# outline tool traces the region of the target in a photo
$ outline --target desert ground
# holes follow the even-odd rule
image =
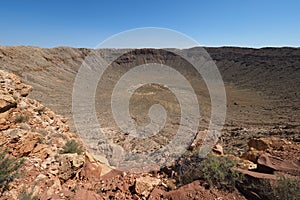
[[[192,178],[184,182],[177,170],[178,165],[182,174],[190,172],[185,166],[192,166],[199,161],[191,155],[187,160],[185,155],[173,164],[150,174],[127,174],[114,170],[95,159],[88,153],[91,149],[85,145],[77,135],[72,114],[72,96],[74,80],[82,64],[90,53],[96,52],[106,57],[105,53],[118,54],[116,49],[102,49],[98,50],[82,48],[59,47],[47,49],[36,47],[20,46],[18,47],[0,47],[0,68],[2,72],[2,95],[14,95],[7,90],[8,84],[19,97],[10,109],[4,108],[3,113],[8,112],[1,128],[0,145],[8,147],[10,154],[17,158],[25,157],[32,164],[39,155],[41,160],[35,162],[40,165],[52,155],[45,156],[37,153],[36,142],[27,154],[17,146],[28,140],[35,141],[35,137],[41,138],[45,137],[45,148],[55,147],[53,158],[68,140],[74,139],[83,147],[85,154],[75,156],[80,165],[73,164],[70,169],[79,173],[65,177],[59,172],[49,175],[45,170],[56,164],[71,162],[74,157],[64,154],[57,160],[49,163],[49,167],[29,170],[26,162],[25,168],[32,173],[24,176],[26,181],[50,180],[49,185],[37,183],[37,187],[29,188],[26,183],[22,185],[28,191],[32,191],[31,196],[35,195],[42,199],[78,198],[103,199],[228,199],[266,199],[262,191],[237,187],[232,191],[223,190],[216,186],[208,189],[204,180]],[[300,89],[300,48],[263,48],[257,49],[233,47],[222,47],[218,48],[204,47],[218,68],[223,79],[226,91],[226,120],[215,153],[238,159],[244,160],[244,167],[239,166],[239,170],[248,177],[247,182],[266,180],[271,182],[276,180],[276,173],[285,174],[299,180],[300,174]],[[128,139],[127,135],[119,129],[112,116],[110,97],[114,86],[123,74],[135,66],[150,63],[159,63],[174,67],[189,80],[197,96],[202,117],[199,122],[198,135],[202,134],[207,130],[211,113],[211,104],[208,89],[203,79],[187,61],[165,49],[135,49],[117,58],[107,69],[98,84],[95,99],[95,106],[97,117],[102,128],[107,131],[108,138],[129,151],[154,151],[168,143],[180,125],[180,107],[176,98],[167,88],[152,84],[138,88],[130,100],[130,110],[132,118],[141,126],[149,123],[148,111],[152,104],[156,103],[164,106],[168,113],[165,127],[158,135],[149,139]],[[55,122],[59,127],[57,133],[50,128],[46,129],[42,124],[35,127],[34,117],[40,116],[41,120],[46,120],[44,116],[50,111],[60,115]],[[0,193],[0,198],[7,199],[18,197],[17,193],[20,189],[21,178],[18,183],[10,183],[10,190]],[[201,47],[180,50],[192,58],[200,57]],[[23,113],[27,110],[31,113],[27,122],[16,122],[14,113]],[[13,143],[11,134],[12,130],[18,130],[21,134],[19,142]],[[60,134],[65,135],[61,142],[47,135]],[[30,135],[33,130],[43,129],[48,133],[36,135]],[[19,77],[23,88],[32,88],[31,92],[22,93],[23,89],[18,89],[20,84],[17,77]],[[191,151],[196,150],[201,141],[195,140]],[[36,110],[42,105],[46,107],[46,114],[40,114],[41,110]],[[97,168],[101,171],[94,180],[92,172],[97,173]],[[252,164],[259,166],[256,170],[250,170]],[[23,101],[27,103],[26,109],[21,109]],[[146,189],[137,184],[146,184]],[[88,116],[82,115],[83,121]],[[26,125],[31,127],[23,130]],[[65,174],[69,173],[67,166]],[[79,189],[74,189],[77,183]],[[15,75],[5,75],[11,73]],[[217,149],[221,146],[222,150]]]

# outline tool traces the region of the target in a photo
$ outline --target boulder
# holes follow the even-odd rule
[[[271,137],[269,138],[261,138],[257,139],[255,138],[250,140],[248,143],[249,148],[253,148],[259,151],[266,151],[268,149],[281,149],[284,145],[288,145],[290,143],[286,140],[281,138]]]
[[[257,164],[254,163],[249,160],[244,159],[240,159],[239,161],[238,159],[238,163],[237,166],[242,169],[247,170],[253,170],[257,168]]]
[[[39,158],[44,159],[48,157],[51,153],[51,151],[48,147],[48,145],[44,144],[37,144],[35,148],[33,150],[31,154],[31,155],[36,157]]]
[[[242,157],[242,158],[250,161],[254,163],[257,163],[257,161],[260,155],[264,153],[264,151],[257,150],[252,147],[240,157]]]
[[[17,105],[17,103],[12,96],[8,95],[0,95],[0,113],[3,113],[7,111],[12,108],[16,107]]]
[[[76,153],[72,154],[62,154],[58,157],[59,165],[59,177],[62,181],[66,181],[71,178],[76,176],[76,174],[80,171],[78,171],[84,164],[85,160],[83,155],[79,155]]]
[[[290,145],[290,143],[284,139],[273,137],[269,137],[271,138],[261,138],[257,139],[257,138],[252,139],[248,142],[249,150],[242,155],[241,157],[255,163],[257,163],[258,158],[263,154],[266,152],[274,152],[274,150],[278,150],[283,151]]]
[[[269,148],[269,144],[268,140],[267,140],[264,138],[258,138],[260,139],[253,138],[255,139],[251,139],[248,143],[249,148],[253,148],[259,151],[264,151]]]
[[[224,155],[223,148],[220,144],[219,144],[215,145],[215,147],[213,148],[213,152],[219,155]]]
[[[50,197],[56,193],[58,191],[62,190],[61,182],[60,181],[57,177],[54,177],[53,183],[47,190],[47,196]]]
[[[234,169],[240,172],[245,175],[247,175],[254,178],[258,179],[262,179],[277,180],[278,178],[279,177],[273,174],[263,173],[252,171],[242,169],[238,168]]]
[[[135,186],[135,190],[137,194],[142,195],[146,197],[148,197],[151,192],[154,188],[156,186],[160,184],[161,182],[161,180],[160,179],[148,176],[144,177],[141,177],[136,179]]]
[[[273,173],[274,171],[278,171],[286,173],[297,176],[300,176],[300,163],[292,162],[294,161],[285,160],[281,158],[273,156],[268,153],[263,153],[258,159],[257,163],[258,163],[257,167],[258,171],[264,172],[267,173]]]
[[[100,180],[101,172],[102,172],[102,168],[101,166],[91,162],[90,161],[87,157],[85,160],[85,161],[84,165],[80,173],[80,176],[85,179],[89,180],[93,180],[95,181]]]
[[[28,94],[32,91],[32,87],[27,85],[27,86],[21,89],[20,94],[23,98],[24,97],[28,96]]]
[[[42,137],[42,135],[38,133],[34,132],[29,132],[25,134],[27,135],[18,140],[17,146],[16,144],[12,153],[14,156],[21,157],[29,155],[33,150]]]

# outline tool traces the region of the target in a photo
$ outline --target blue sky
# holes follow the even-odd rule
[[[103,1],[47,0],[41,1],[25,0],[0,1],[0,45],[4,46],[19,45],[26,45],[46,47],[64,46],[83,47],[95,47],[98,43],[115,34],[130,29],[145,27],[159,27],[173,29],[189,36],[198,41],[203,46],[243,46],[252,47],[275,46],[300,46],[300,1],[296,0],[205,0],[188,0],[184,1],[174,0],[109,0]]]

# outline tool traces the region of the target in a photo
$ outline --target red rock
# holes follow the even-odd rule
[[[43,159],[47,158],[50,154],[51,150],[47,148],[49,147],[49,146],[45,144],[37,144],[37,145],[33,150],[31,154],[33,156]]]
[[[219,155],[224,155],[223,148],[220,144],[216,144],[218,145],[214,145],[216,146],[212,149],[214,153],[218,154]]]
[[[96,193],[96,192],[84,189],[80,189],[78,190],[77,190],[75,195],[74,196],[73,200],[95,200],[102,199],[101,196]]]
[[[258,139],[254,138],[255,139],[251,139],[248,143],[249,148],[251,148],[251,147],[255,149],[260,151],[264,151],[264,150],[268,149],[269,145],[268,146],[268,141],[266,141],[266,140],[262,138]]]
[[[149,196],[149,200],[157,200],[161,199],[161,197],[165,192],[165,191],[158,188],[157,188],[153,189],[153,190]]]
[[[29,132],[24,138],[17,143],[17,147],[16,145],[14,152],[13,150],[13,155],[18,157],[22,157],[26,155],[29,155],[33,150],[38,142],[42,137],[42,135],[38,133],[33,132]]]
[[[297,176],[299,176],[300,174],[300,164],[299,162],[297,163],[277,157],[271,155],[267,153],[263,153],[259,158],[257,162],[258,164],[258,170],[265,172],[274,171],[278,171],[291,174]]]
[[[20,95],[24,97],[28,96],[28,94],[32,91],[32,87],[31,86],[27,86],[23,88],[22,88],[20,92]]]
[[[58,160],[60,164],[59,167],[59,177],[62,181],[66,181],[78,173],[78,172],[84,164],[85,161],[83,155],[79,155],[76,153],[72,154],[63,154],[58,157]]]
[[[264,153],[264,151],[260,151],[253,148],[251,148],[241,156],[242,158],[250,161],[254,163],[257,163],[257,161],[260,155]]]
[[[143,196],[148,197],[150,193],[153,189],[153,188],[161,183],[161,180],[157,178],[146,176],[148,177],[141,177],[136,179],[135,188],[136,193]]]
[[[262,179],[267,179],[276,180],[279,178],[276,175],[272,174],[263,173],[246,170],[242,170],[244,169],[237,168],[238,169],[235,169],[243,174],[248,175],[255,178]]]
[[[6,112],[7,111],[12,108],[17,106],[17,102],[11,97],[13,96],[7,95],[0,95],[0,113]]]
[[[102,169],[102,167],[94,163],[91,163],[86,157],[85,162],[85,163],[80,173],[81,176],[85,179],[92,181],[92,180],[95,181],[100,180],[101,173]]]

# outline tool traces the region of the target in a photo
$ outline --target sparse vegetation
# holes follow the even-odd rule
[[[236,163],[229,159],[225,157],[218,157],[211,155],[210,155],[203,161],[202,166],[203,166],[202,173],[202,178],[209,183],[210,186],[216,185],[219,188],[225,189],[229,189],[230,190],[234,188],[236,184],[243,182],[244,178],[242,174],[237,171],[233,169],[236,165]]]
[[[200,160],[193,156],[186,159],[187,161],[182,162],[181,169],[181,173],[180,178],[181,184],[187,184],[195,180],[200,179],[208,183],[208,187],[216,186],[216,187],[221,189],[232,190],[238,183],[242,183],[245,177],[239,172],[233,169],[236,165],[236,163],[228,158],[224,157],[220,157],[212,155],[208,155],[208,157],[202,160]]]
[[[250,199],[255,198],[255,196],[250,196],[254,194],[262,199],[269,200],[296,200],[300,199],[300,181],[299,179],[291,178],[287,178],[283,176],[280,176],[278,180],[258,179],[248,177],[246,181],[245,179],[245,184],[240,184],[238,185],[238,189],[246,194],[246,196]]]
[[[16,100],[18,100],[19,97],[15,95],[13,95],[13,99]]]
[[[13,181],[19,174],[18,171],[20,167],[23,163],[23,160],[11,158],[7,157],[5,152],[0,152],[0,192],[1,192],[7,189],[9,183]]]
[[[300,198],[300,180],[298,179],[294,179],[288,178],[281,176],[277,184],[274,186],[273,191],[274,199],[283,200],[299,200]]]
[[[53,138],[61,138],[66,139],[68,138],[64,135],[57,133],[52,134],[50,135],[52,139]]]
[[[22,200],[38,200],[38,197],[33,195],[33,192],[27,192],[24,188],[19,195],[19,199]]]
[[[78,188],[79,187],[75,186],[71,189],[72,192],[76,192]]]
[[[44,136],[46,136],[47,135],[47,131],[46,131],[42,129],[38,129],[34,132],[37,132]]]
[[[191,167],[187,169],[184,170],[180,176],[180,181],[182,185],[185,185],[190,183],[200,178],[202,173],[200,169],[199,171],[199,166],[197,167]]]
[[[71,153],[75,153],[80,154],[84,151],[82,149],[75,140],[70,140],[72,141],[68,141],[64,146],[63,149],[60,153],[64,154]]]
[[[26,122],[28,120],[28,116],[21,114],[19,115],[17,115],[15,119],[15,123],[19,123]]]

